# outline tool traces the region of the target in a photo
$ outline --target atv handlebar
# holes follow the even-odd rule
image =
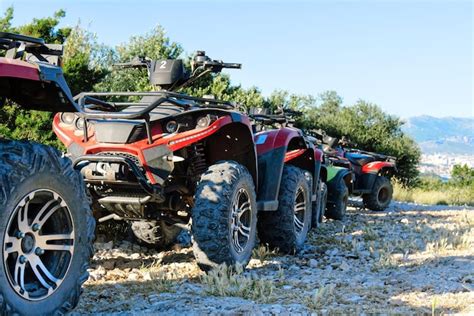
[[[115,63],[114,62],[113,67],[120,68],[142,68],[147,67],[147,69],[150,65],[150,60],[149,60],[144,57],[135,57],[137,58],[133,58],[130,62],[119,63]]]

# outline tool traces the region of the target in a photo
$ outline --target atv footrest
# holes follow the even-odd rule
[[[147,203],[151,198],[150,196],[140,197],[129,197],[113,196],[109,196],[107,197],[103,197],[98,200],[100,204],[124,204],[131,205],[129,204],[138,205],[142,205]]]

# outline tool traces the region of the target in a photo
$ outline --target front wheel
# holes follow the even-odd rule
[[[289,165],[285,165],[283,171],[278,199],[279,205],[277,211],[271,211],[261,212],[259,216],[258,231],[261,242],[284,253],[295,253],[301,250],[306,239],[311,223],[311,216],[312,208],[310,182],[306,178],[305,173],[302,169]]]
[[[326,217],[337,220],[342,220],[345,216],[347,208],[349,196],[349,191],[347,186],[343,178],[341,177],[336,185],[335,191],[332,196],[333,200],[327,204]]]
[[[61,157],[59,152],[49,147],[33,143],[8,141],[0,141],[0,150],[0,236],[2,244],[2,262],[0,266],[0,314],[41,315],[63,314],[69,311],[77,305],[82,285],[88,278],[87,270],[93,251],[92,247],[95,225],[82,177],[73,169],[69,160]]]
[[[387,177],[381,176],[377,176],[372,191],[368,194],[363,194],[363,201],[365,207],[374,211],[382,211],[386,209],[390,203],[392,199],[393,192],[393,188],[390,181]]]
[[[192,210],[192,225],[193,251],[199,267],[206,271],[224,263],[233,266],[237,264],[244,266],[248,264],[255,244],[256,236],[257,212],[255,187],[251,175],[245,167],[233,161],[223,161],[210,166],[206,172],[202,175],[195,194],[195,204]]]

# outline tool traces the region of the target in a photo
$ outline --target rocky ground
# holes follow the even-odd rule
[[[467,314],[474,313],[474,209],[440,206],[424,206],[393,202],[388,211],[377,213],[352,207],[344,221],[327,221],[317,230],[311,233],[304,251],[295,256],[280,256],[262,246],[256,249],[247,271],[232,271],[223,267],[206,275],[196,266],[191,249],[177,247],[172,251],[157,253],[127,242],[108,241],[99,236],[90,272],[91,276],[84,289],[84,293],[75,314],[131,315],[182,314],[190,315],[213,314],[255,314],[259,315],[284,314],[373,314],[399,314],[414,313],[435,314],[454,313]]]

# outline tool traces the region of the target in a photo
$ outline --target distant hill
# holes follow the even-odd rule
[[[403,127],[403,131],[414,138],[418,142],[424,154],[441,153],[466,154],[474,155],[474,117],[468,118],[462,118],[450,117],[440,118],[424,115],[413,117],[408,119]]]

